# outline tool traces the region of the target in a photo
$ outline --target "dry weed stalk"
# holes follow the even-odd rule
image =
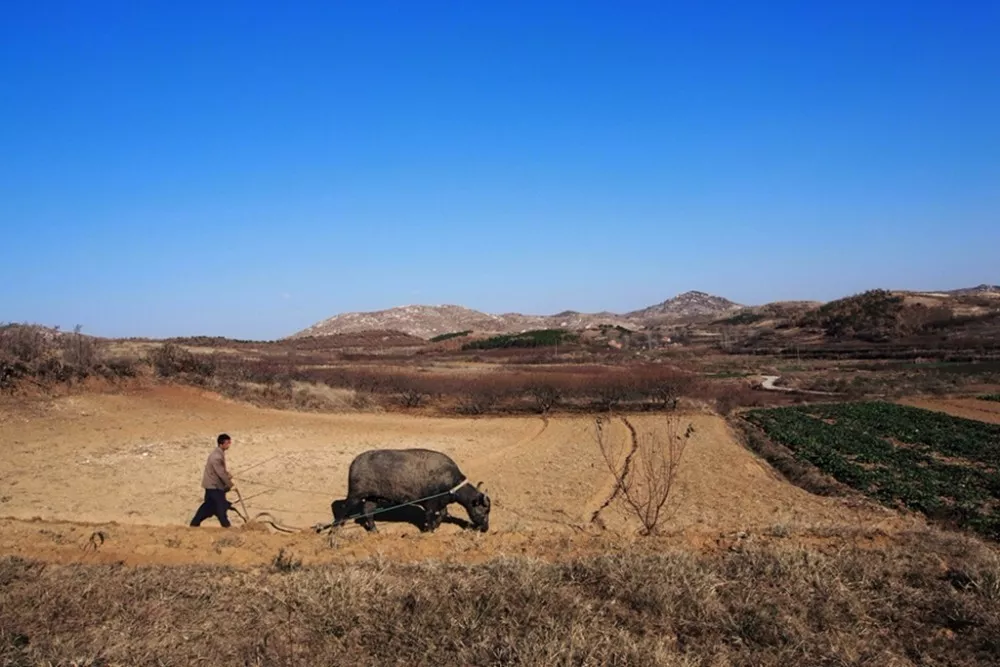
[[[672,495],[680,465],[687,443],[694,431],[692,423],[681,433],[679,417],[671,415],[662,420],[662,428],[640,435],[625,417],[621,419],[630,431],[630,448],[620,445],[606,428],[607,421],[601,416],[595,417],[595,438],[598,444],[604,461],[615,480],[614,490],[606,505],[620,495],[626,505],[642,524],[642,535],[651,535],[657,532],[665,516],[664,511]]]

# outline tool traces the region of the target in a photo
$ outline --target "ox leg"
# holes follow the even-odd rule
[[[433,532],[439,527],[447,513],[447,503],[432,500],[425,504],[425,520],[424,525],[421,529],[422,532]]]
[[[363,526],[367,532],[377,532],[377,530],[374,519],[372,514],[378,507],[377,503],[369,499],[365,499],[362,504],[362,516]]]
[[[331,507],[334,519],[331,527],[338,528],[345,524],[350,517],[361,513],[362,503],[360,500],[348,498],[344,500],[334,500]]]

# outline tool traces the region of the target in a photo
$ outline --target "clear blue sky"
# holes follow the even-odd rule
[[[494,2],[44,2],[5,4],[0,32],[0,319],[72,327],[100,335],[281,337],[338,312],[420,303],[456,303],[487,311],[634,310],[692,288],[750,304],[792,298],[829,299],[870,288],[952,288],[1000,279],[1000,2],[990,2]]]

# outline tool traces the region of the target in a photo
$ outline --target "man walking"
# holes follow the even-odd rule
[[[227,517],[227,512],[231,505],[226,498],[226,493],[236,488],[234,482],[226,467],[225,452],[231,445],[231,437],[224,433],[217,437],[217,447],[209,454],[203,473],[202,486],[205,490],[204,501],[197,511],[189,526],[197,527],[207,518],[214,515],[222,526],[227,528],[231,525]]]

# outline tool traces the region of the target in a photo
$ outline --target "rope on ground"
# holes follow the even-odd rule
[[[245,502],[258,497],[268,494],[273,493],[273,490],[267,489],[268,490],[261,491],[253,494],[249,496],[244,497],[243,500]]]
[[[364,512],[346,517],[328,524],[316,524],[312,528],[316,533],[321,533],[334,527],[338,527],[361,518],[370,517],[404,507],[419,504],[426,501],[450,495],[453,491],[450,490],[387,507],[379,508],[367,513]],[[231,506],[246,524],[256,521],[268,524],[277,530],[290,533],[302,532],[304,529],[281,524],[276,518],[267,511],[259,513],[253,517],[245,516],[233,505]],[[280,486],[246,480],[249,483],[255,483],[276,490],[296,491],[307,493],[319,494],[319,492]]]
[[[256,480],[249,479],[245,480],[240,479],[236,481],[240,484],[253,484],[264,487],[269,489],[294,492],[314,495],[328,497],[332,494],[328,492],[324,492],[285,486],[280,486],[267,483]]]
[[[245,520],[245,525],[253,522],[267,524],[279,532],[288,533],[296,533],[303,532],[305,529],[286,525],[282,523],[273,515],[266,511],[262,511],[251,517]]]
[[[276,455],[269,458],[249,466],[238,471],[233,472],[233,476],[240,475],[254,468],[258,467],[267,463],[277,458],[282,455]]]

